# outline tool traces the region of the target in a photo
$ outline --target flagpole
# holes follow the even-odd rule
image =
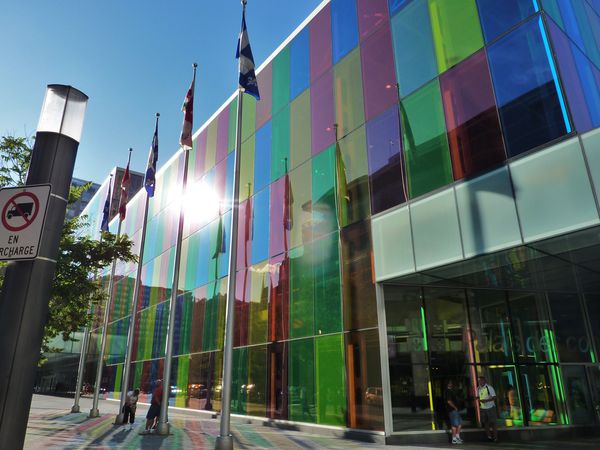
[[[141,285],[141,273],[142,271],[145,243],[150,194],[146,191],[143,221],[141,232],[140,248],[138,258],[138,262],[133,295],[130,308],[131,314],[131,318],[129,326],[126,347],[126,354],[122,379],[119,411],[114,424],[123,424],[124,415],[123,411],[128,390],[130,374],[130,368],[133,350],[133,344],[136,320],[136,311],[137,301]],[[156,112],[156,130],[158,129],[158,125],[160,114]]]
[[[112,263],[108,292],[109,292],[109,296],[107,300],[104,313],[103,330],[101,341],[101,346],[97,368],[93,400],[93,404],[89,414],[90,419],[91,418],[99,417],[98,403],[103,369],[103,362],[106,345],[108,323],[114,291],[114,280],[116,268],[116,257]],[[117,241],[120,235],[122,226],[122,221],[119,216],[119,220],[117,234]],[[129,167],[131,158],[132,148],[129,149],[128,163],[127,167]]]
[[[77,379],[74,399],[74,403],[71,409],[72,413],[80,413],[80,407],[79,403],[80,399],[86,358],[89,345],[90,330],[90,326],[86,325],[84,328],[83,337],[80,353],[80,357],[78,367]],[[109,190],[109,197],[111,192],[112,179],[113,175],[110,173]],[[88,308],[88,318],[92,312],[92,306],[91,302]],[[102,231],[101,229],[100,238],[100,242],[102,242]],[[94,275],[94,280],[97,280],[97,272]]]
[[[173,346],[175,322],[176,304],[178,289],[182,243],[182,239],[184,223],[184,201],[187,185],[187,181],[189,157],[190,150],[184,147],[184,162],[182,186],[182,192],[180,198],[178,231],[177,236],[175,258],[175,265],[173,275],[172,287],[169,308],[169,317],[167,333],[164,365],[162,386],[163,390],[159,420],[157,427],[157,433],[161,435],[169,435],[168,410],[168,406],[170,391],[170,386]],[[192,86],[195,86],[197,64],[193,63],[193,77]]]

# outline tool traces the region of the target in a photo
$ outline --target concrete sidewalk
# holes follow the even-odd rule
[[[99,407],[101,417],[89,420],[87,416],[91,407],[91,399],[83,398],[81,402],[81,413],[69,413],[74,399],[48,396],[34,395],[30,412],[25,447],[29,450],[49,449],[53,450],[96,449],[213,449],[216,437],[219,432],[219,421],[205,416],[175,411],[170,412],[171,436],[139,435],[143,427],[147,406],[140,405],[137,412],[136,427],[131,431],[128,426],[114,426],[113,422],[118,410],[118,402],[101,401]],[[503,443],[497,444],[478,443],[459,445],[389,446],[329,436],[323,436],[308,432],[283,430],[258,424],[252,424],[233,419],[231,425],[236,449],[370,449],[374,448],[423,450],[445,448],[458,448],[472,450],[480,450],[494,448],[508,450],[543,450],[547,449],[566,450],[591,450],[600,448],[600,439],[586,439],[563,441]]]

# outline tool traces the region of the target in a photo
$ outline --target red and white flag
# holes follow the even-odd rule
[[[181,110],[184,112],[184,119],[180,139],[180,144],[184,150],[191,150],[193,146],[192,142],[193,120],[193,111],[194,93],[196,69],[196,64],[194,64],[194,74],[192,82],[188,90]]]
[[[124,220],[126,216],[126,207],[128,200],[128,194],[130,182],[130,178],[129,165],[130,164],[129,160],[126,169],[121,182],[121,190],[119,204],[119,209],[120,221]]]

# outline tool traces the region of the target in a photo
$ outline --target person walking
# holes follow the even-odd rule
[[[132,430],[135,419],[135,414],[138,400],[139,396],[139,389],[135,389],[135,390],[127,392],[125,402],[123,409],[123,425],[125,425],[129,422],[130,426],[130,430]]]
[[[479,400],[481,422],[486,432],[488,440],[495,442],[497,442],[497,420],[498,416],[496,406],[496,394],[494,388],[487,383],[485,376],[480,376],[478,379],[477,400]]]
[[[452,444],[462,444],[463,442],[460,436],[460,433],[462,425],[462,419],[459,412],[459,403],[456,391],[455,392],[453,381],[449,380],[447,384],[447,388],[445,393],[446,407],[452,434]]]
[[[156,385],[152,393],[151,405],[146,416],[146,424],[145,429],[139,434],[147,434],[152,432],[156,428],[160,413],[162,396],[163,394],[162,380],[157,380]]]

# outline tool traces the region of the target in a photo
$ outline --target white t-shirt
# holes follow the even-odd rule
[[[496,396],[495,390],[490,385],[486,384],[483,386],[478,387],[478,395],[480,399],[480,405],[481,409],[489,409],[495,406],[495,402],[491,399]]]

